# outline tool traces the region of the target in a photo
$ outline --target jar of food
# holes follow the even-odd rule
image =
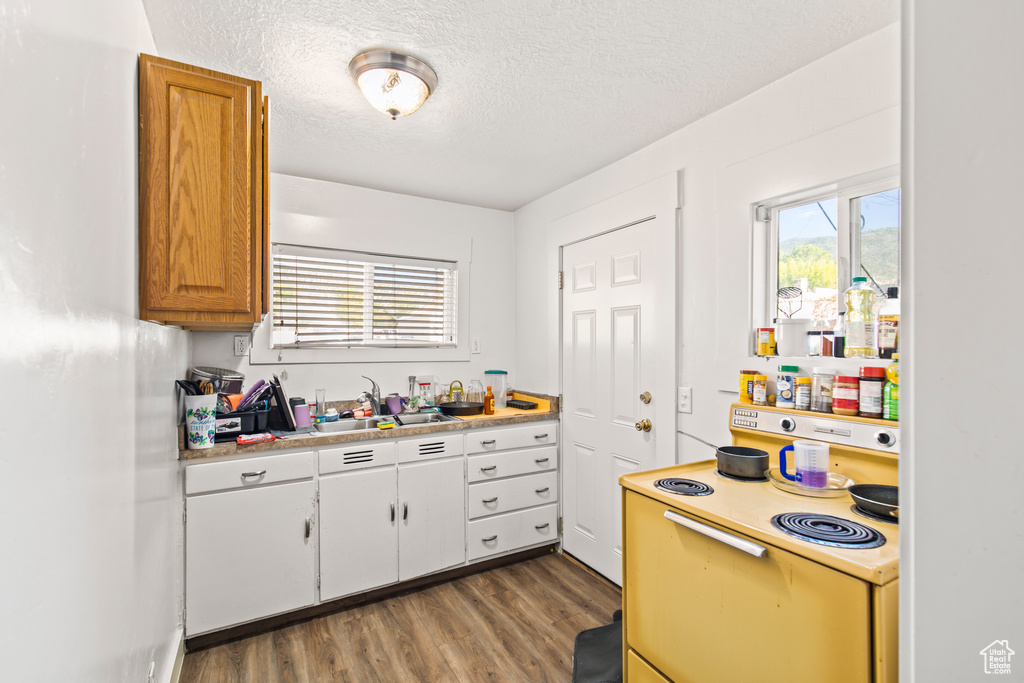
[[[795,397],[794,393],[795,389],[794,379],[796,374],[799,370],[798,366],[783,365],[778,367],[778,374],[776,380],[777,391],[776,394],[776,407],[783,408],[795,408]]]
[[[795,406],[796,410],[802,410],[806,411],[810,409],[812,390],[812,378],[806,377],[797,377],[795,380]]]
[[[835,373],[831,368],[826,368],[816,367],[812,369],[812,379],[811,410],[815,412],[831,413],[833,408],[833,385]]]
[[[818,330],[811,330],[807,332],[807,356],[822,356],[822,331]]]
[[[742,370],[740,374],[740,381],[739,402],[744,403],[752,403],[753,397],[753,384],[755,376],[758,372],[747,370]]]
[[[825,330],[822,333],[821,356],[832,357],[834,353],[834,330]]]
[[[763,374],[755,374],[754,378],[752,400],[754,405],[766,406],[768,393],[767,390],[767,376]]]
[[[883,390],[885,379],[885,369],[880,367],[862,367],[860,372],[859,393],[859,415],[864,417],[877,418],[883,418]]]
[[[859,410],[859,378],[852,376],[837,376],[834,381],[833,394],[832,412],[839,415],[856,416]]]
[[[775,341],[774,328],[770,327],[757,328],[757,355],[764,356],[768,356],[775,355],[776,351],[776,345]]]

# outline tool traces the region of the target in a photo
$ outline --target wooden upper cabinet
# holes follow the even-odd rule
[[[220,330],[251,330],[269,308],[268,274],[266,101],[259,82],[146,55],[140,55],[140,318],[195,329]]]

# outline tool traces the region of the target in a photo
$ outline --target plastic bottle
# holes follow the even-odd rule
[[[837,358],[841,358],[845,357],[845,329],[844,318],[845,312],[839,312],[833,332],[833,356]]]
[[[776,407],[795,409],[795,374],[800,371],[798,366],[793,366],[783,365],[778,367],[778,374],[776,378],[777,392]]]
[[[495,397],[492,391],[492,387],[488,385],[484,398],[484,415],[493,415],[495,411]]]
[[[895,421],[899,419],[899,380],[898,353],[894,353],[892,357],[893,361],[886,369],[886,382],[883,391],[883,419]]]
[[[868,285],[866,277],[854,277],[852,286],[845,293],[845,299],[847,307],[845,351],[845,358],[877,358],[877,341],[876,337],[877,315],[874,311],[874,306],[876,298],[874,290]]]
[[[878,338],[879,358],[892,358],[898,347],[898,334],[900,315],[900,302],[898,296],[898,287],[890,286],[887,291],[887,300],[878,312]]]

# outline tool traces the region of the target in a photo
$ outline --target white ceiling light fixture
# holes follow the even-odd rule
[[[428,64],[412,56],[383,49],[374,49],[357,54],[349,63],[349,70],[363,94],[373,107],[395,119],[400,116],[406,116],[416,111],[437,87],[437,76]]]

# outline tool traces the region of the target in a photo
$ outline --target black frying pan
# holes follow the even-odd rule
[[[852,486],[848,489],[857,506],[863,510],[886,517],[898,518],[898,486],[867,484],[858,484]]]

